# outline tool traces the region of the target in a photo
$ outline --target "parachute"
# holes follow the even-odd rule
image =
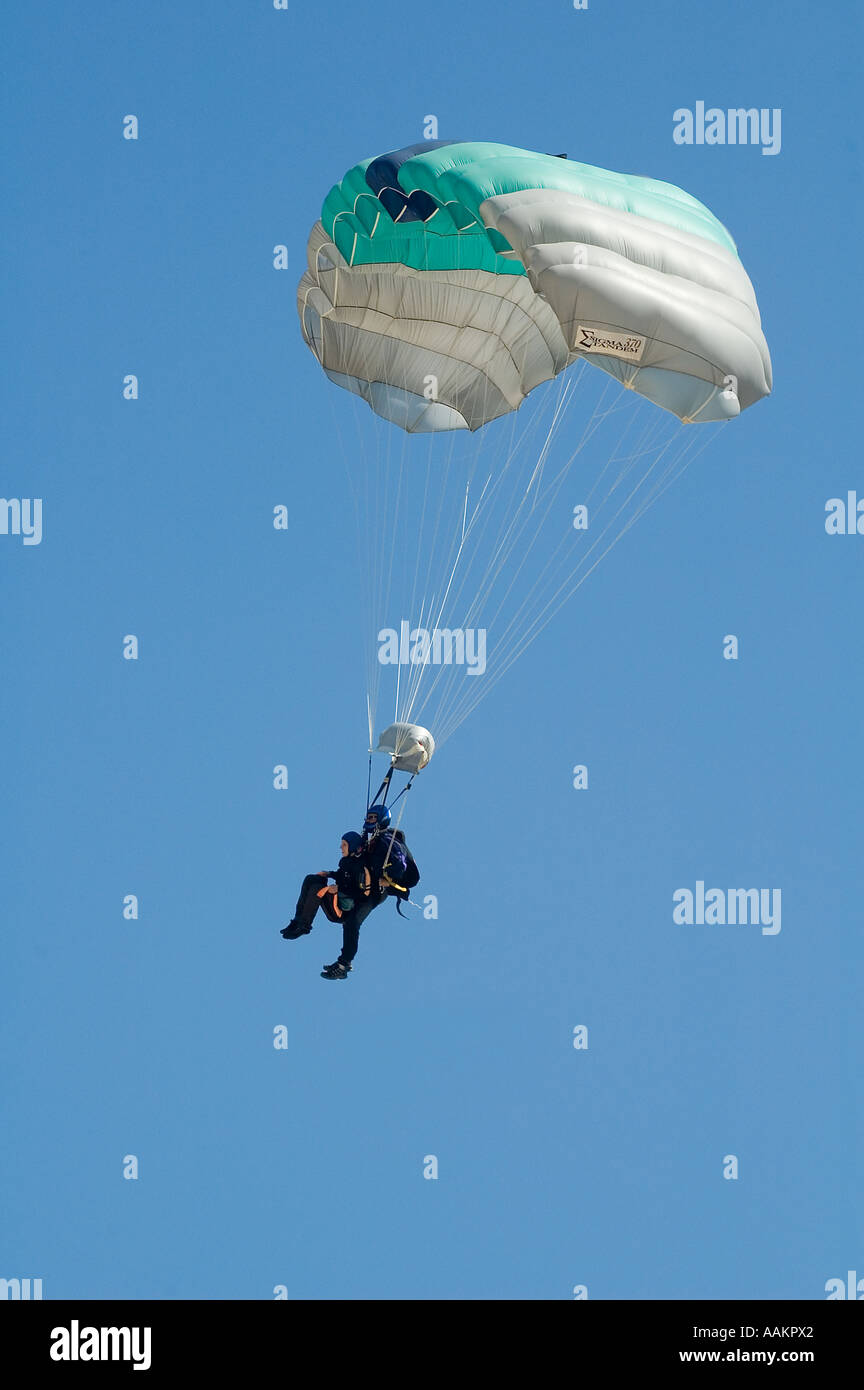
[[[384,422],[356,419],[357,437],[346,447],[359,527],[367,628],[369,747],[385,672],[394,712],[378,746],[414,776],[630,527],[684,470],[716,430],[771,392],[771,365],[754,291],[730,234],[704,204],[670,184],[495,143],[427,140],[359,163],[330,190],[307,242],[307,269],[297,289],[302,336],[329,379]]]
[[[416,773],[427,766],[435,747],[434,740],[430,732],[420,726],[404,723],[395,723],[381,733],[376,750],[391,753],[393,769]]]
[[[299,307],[304,336],[331,380],[363,397],[377,413],[410,431],[475,429],[520,404],[529,391],[582,357],[685,421],[727,419],[771,391],[770,363],[754,293],[729,233],[703,205],[680,189],[650,178],[622,175],[498,144],[427,141],[360,164],[332,189],[308,241],[308,271],[299,283]],[[430,375],[438,378],[434,400],[424,384]]]

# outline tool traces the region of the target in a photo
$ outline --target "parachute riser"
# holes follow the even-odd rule
[[[372,806],[383,802],[386,806],[387,794],[389,791],[395,765],[391,765],[378,789],[373,797],[368,798],[368,784],[367,787],[367,813]],[[371,754],[370,756],[370,775],[371,773]]]
[[[372,806],[383,802],[386,806],[387,800],[387,793],[389,792],[395,765],[392,765],[373,797],[369,797],[367,784],[367,813]],[[406,792],[410,790],[417,773],[413,773],[406,784],[394,799],[390,806],[391,810]]]

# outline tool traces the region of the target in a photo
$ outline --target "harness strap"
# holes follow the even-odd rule
[[[328,885],[317,891],[316,895],[319,899],[323,899],[327,894],[333,894],[333,902],[332,906],[337,916],[341,918],[342,912],[338,902],[338,891],[336,887]]]

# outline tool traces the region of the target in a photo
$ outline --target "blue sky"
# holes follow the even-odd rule
[[[4,1056],[2,1275],[43,1278],[45,1297],[194,1298],[351,1298],[566,1299],[583,1283],[592,1298],[818,1298],[827,1279],[864,1267],[860,1199],[862,537],[826,537],[824,502],[864,485],[852,405],[859,395],[856,311],[859,18],[801,3],[674,3],[483,5],[294,7],[280,14],[269,3],[149,4],[26,6],[4,23],[10,74],[2,100],[9,285],[3,495],[44,499],[42,544],[0,535],[4,601]],[[333,988],[317,972],[339,950],[333,926],[287,945],[279,937],[304,872],[331,864],[340,833],[362,816],[366,774],[365,685],[354,609],[358,578],[353,515],[340,442],[356,414],[318,370],[298,331],[293,296],[308,233],[330,184],[361,158],[419,140],[429,112],[443,137],[494,139],[668,180],[697,195],[730,227],[757,291],[775,368],[775,393],[735,423],[629,535],[449,742],[412,792],[405,824],[439,920],[382,909],[365,925],[352,979]],[[671,894],[696,883],[782,888],[783,930],[674,925]],[[782,109],[783,150],[675,145],[672,112],[697,103]],[[274,245],[288,245],[295,268],[273,270]],[[139,661],[121,659],[124,634],[139,635]],[[572,790],[573,764],[589,765],[589,790]],[[139,141],[120,138],[126,113],[140,117]],[[127,372],[139,375],[141,399],[121,399]],[[125,894],[140,896],[140,920],[123,921]],[[728,632],[740,636],[740,660],[721,659]],[[277,503],[291,509],[287,533],[270,525]],[[725,1154],[738,1155],[739,1180],[722,1179]],[[139,1180],[122,1179],[124,1155],[138,1156]],[[288,766],[290,789],[273,790],[274,765]],[[576,1024],[589,1027],[588,1051],[571,1047]],[[422,1178],[427,1154],[437,1155],[439,1179]]]

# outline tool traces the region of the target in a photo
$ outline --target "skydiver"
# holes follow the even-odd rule
[[[362,859],[363,837],[355,831],[344,832],[341,841],[341,857],[337,869],[308,875],[304,878],[292,920],[280,933],[286,939],[292,940],[310,932],[319,907],[330,921],[340,923],[367,895],[369,884],[369,876]],[[334,879],[334,885],[327,883],[330,878]]]
[[[303,882],[294,917],[280,934],[286,939],[295,939],[311,931],[314,918],[320,906],[330,921],[342,923],[343,943],[339,957],[320,971],[323,979],[343,981],[352,970],[359,943],[359,930],[366,917],[390,895],[404,902],[409,896],[409,888],[403,885],[403,879],[413,886],[419,877],[403,833],[397,829],[389,832],[391,816],[385,805],[372,806],[367,813],[362,836],[354,832],[346,832],[341,843],[342,856],[337,870],[307,875]],[[331,878],[335,880],[332,886],[326,881]]]
[[[403,885],[408,870],[409,854],[403,833],[400,829],[389,830],[391,814],[386,805],[380,804],[369,808],[364,824],[363,838],[364,842],[363,860],[369,872],[372,883],[377,884],[381,897],[394,896],[403,901],[409,897],[409,891]]]
[[[344,980],[353,967],[352,963],[358,951],[360,926],[374,909],[378,907],[393,890],[392,881],[385,871],[386,842],[390,837],[382,834],[390,822],[390,813],[384,805],[374,805],[367,812],[358,856],[364,872],[365,894],[357,899],[353,908],[346,912],[342,920],[343,932],[343,945],[339,957],[332,964],[325,966],[321,973],[322,977],[329,980]],[[406,863],[400,849],[392,865],[394,872],[398,872],[397,865]]]
[[[409,898],[409,888],[402,886],[401,880],[406,880],[413,885],[419,877],[401,830],[388,831],[392,815],[385,805],[377,804],[369,808],[365,821],[359,857],[364,871],[366,892],[355,900],[355,906],[343,914],[343,945],[339,957],[320,972],[323,978],[330,980],[346,980],[358,950],[360,926],[374,909],[380,906],[389,895],[403,901]],[[414,873],[409,870],[409,861]]]

